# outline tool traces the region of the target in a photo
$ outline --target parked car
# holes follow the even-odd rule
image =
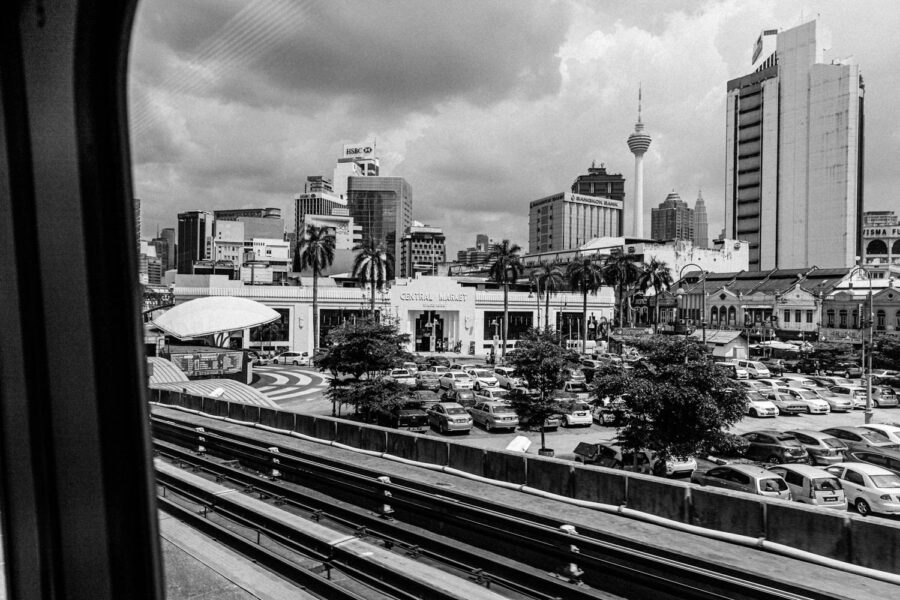
[[[862,428],[871,430],[881,434],[893,443],[900,444],[900,426],[888,424],[868,424],[859,426]]]
[[[854,385],[851,380],[843,377],[831,376],[810,375],[809,378],[817,382],[825,388],[830,388],[837,385],[846,386]]]
[[[629,415],[629,411],[624,401],[620,398],[594,408],[592,412],[592,420],[600,425],[617,427],[623,425],[627,416]]]
[[[586,377],[584,373],[580,368],[576,367],[567,367],[562,369],[562,374],[565,382],[569,382],[582,383],[586,383]]]
[[[900,449],[882,448],[873,447],[865,449],[856,449],[850,450],[847,454],[847,462],[854,461],[877,465],[886,469],[900,476]]]
[[[427,371],[420,371],[415,374],[416,388],[419,389],[436,391],[440,389],[440,383],[438,375],[435,373]]]
[[[784,382],[777,379],[771,378],[765,378],[756,380],[757,383],[767,388],[773,389],[784,386]]]
[[[448,371],[440,375],[439,380],[440,386],[441,388],[462,389],[474,389],[474,380],[466,373],[462,371]]]
[[[565,427],[580,426],[590,426],[593,422],[590,405],[582,401],[574,400],[576,401],[567,401],[561,402],[561,422]]]
[[[832,412],[848,412],[854,410],[854,403],[849,397],[845,396],[839,395],[826,388],[822,388],[813,390],[821,399],[827,402]]]
[[[872,385],[872,398],[873,406],[877,408],[897,407],[900,403],[896,394],[892,388],[888,386],[880,386]]]
[[[376,423],[382,426],[408,430],[415,432],[422,432],[428,430],[428,415],[414,402],[401,405],[389,410],[384,410],[376,412]]]
[[[758,430],[741,435],[750,442],[746,455],[750,459],[777,464],[799,462],[807,462],[810,455],[794,435],[774,430]]]
[[[873,379],[873,383],[877,383],[878,385],[891,387],[896,393],[900,393],[900,376],[885,376],[881,377],[877,377]]]
[[[492,370],[497,381],[498,386],[506,389],[510,389],[524,385],[525,381],[516,374],[515,368],[500,366],[495,368]]]
[[[383,379],[387,381],[393,381],[399,384],[411,387],[416,387],[416,379],[412,372],[406,369],[391,369]]]
[[[432,372],[440,376],[450,371],[449,367],[441,365],[430,365],[427,367],[427,371]]]
[[[497,401],[507,401],[510,396],[510,391],[495,387],[492,388],[482,388],[475,392],[476,401],[488,402]]]
[[[463,432],[467,434],[471,432],[473,421],[471,416],[463,406],[457,403],[451,402],[441,402],[431,406],[427,413],[430,426],[445,434],[452,432]]]
[[[823,432],[831,435],[843,441],[851,450],[856,449],[863,449],[871,447],[878,447],[895,448],[900,446],[890,441],[886,435],[880,432],[853,426],[841,426],[822,430]]]
[[[758,466],[746,464],[733,464],[715,467],[705,472],[694,471],[691,477],[691,482],[716,487],[753,494],[790,500],[791,496],[790,490],[783,478]]]
[[[514,410],[510,405],[503,402],[490,401],[486,402],[477,402],[473,407],[467,409],[473,420],[473,421],[482,425],[486,431],[490,432],[499,429],[504,429],[515,430],[519,424],[518,418]]]
[[[769,392],[763,392],[766,398],[772,402],[778,409],[780,414],[798,414],[807,412],[807,407],[805,403],[801,402],[793,396],[786,393],[781,393],[773,390]]]
[[[786,374],[776,380],[781,381],[786,387],[793,387],[815,389],[819,388],[823,386],[813,378],[795,374]]]
[[[832,393],[843,398],[850,400],[856,409],[864,409],[866,406],[866,393],[865,389],[858,386],[842,385],[836,385],[828,388]]]
[[[754,418],[767,417],[776,417],[779,413],[777,406],[762,393],[758,391],[752,390],[747,392],[748,404],[744,413]]]
[[[309,366],[309,356],[307,351],[302,353],[286,351],[287,352],[282,352],[276,355],[271,361],[275,364],[290,364],[296,366]]]
[[[796,437],[807,451],[813,464],[818,465],[829,465],[845,461],[848,448],[843,441],[829,434],[809,429],[799,429],[785,432]]]
[[[784,374],[785,370],[785,367],[782,359],[772,358],[764,359],[760,361],[769,370],[770,374],[774,377],[778,377]]]
[[[427,412],[432,406],[441,402],[441,397],[436,391],[428,390],[410,390],[408,398],[409,396],[408,404],[415,405]]]
[[[833,474],[820,468],[807,465],[791,464],[769,467],[769,471],[783,478],[787,484],[793,500],[803,503],[842,510],[847,510],[847,501],[841,483]]]
[[[441,395],[441,402],[455,402],[467,408],[474,405],[477,401],[473,390],[465,389],[450,389],[444,391]]]
[[[430,356],[426,358],[426,363],[431,366],[437,366],[450,367],[450,361],[447,357],[441,356]]]
[[[746,370],[731,362],[716,362],[715,365],[724,371],[729,378],[736,379],[749,379],[749,374]]]
[[[850,362],[839,362],[825,367],[825,373],[829,375],[839,375],[848,378],[860,378],[863,374],[863,370],[858,364]]]
[[[580,442],[573,452],[576,456],[576,461],[611,468],[657,475],[664,477],[689,477],[697,467],[697,461],[692,457],[681,458],[671,457],[666,460],[660,460],[655,452],[648,450],[641,450],[636,453],[623,451],[619,444],[607,442],[590,443]]]
[[[863,516],[873,513],[891,515],[900,514],[900,476],[882,467],[864,463],[856,463],[849,462],[835,464],[825,469],[839,478],[849,504],[855,507],[858,513]]]
[[[561,424],[561,419],[559,415],[552,415],[544,419],[543,423],[539,424],[531,422],[530,417],[521,415],[519,419],[521,427],[536,430],[557,430]],[[540,395],[538,391],[529,390],[526,388],[513,388],[509,393],[509,397],[507,401],[513,400],[517,397],[527,396],[533,399],[538,399]]]
[[[778,388],[776,392],[783,393],[788,393],[799,401],[805,404],[807,414],[826,414],[830,413],[830,405],[813,390],[802,388],[788,387],[790,388]]]
[[[258,366],[265,365],[269,363],[269,359],[265,355],[253,350],[247,351],[247,352],[251,365]]]
[[[823,371],[823,366],[821,360],[809,358],[804,358],[797,361],[797,362],[792,370],[799,373],[814,375],[818,374]]]
[[[750,378],[754,379],[763,378],[768,378],[772,376],[771,372],[766,365],[759,361],[739,359],[735,361],[738,367],[742,368],[748,372]]]
[[[771,389],[772,386],[765,382],[753,379],[748,379],[746,380],[732,380],[735,385],[743,387],[751,391],[759,391],[764,390]]]
[[[465,371],[473,379],[473,385],[475,390],[478,390],[484,387],[498,387],[498,380],[492,371],[487,369],[470,368]]]
[[[567,381],[563,384],[562,388],[554,392],[558,397],[567,399],[588,400],[590,396],[590,393],[586,383],[577,381]]]

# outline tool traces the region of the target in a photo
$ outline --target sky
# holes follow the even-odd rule
[[[449,256],[474,244],[476,232],[513,241],[528,249],[528,202],[569,188],[594,160],[626,178],[627,200],[633,196],[634,159],[625,143],[636,121],[638,88],[643,90],[643,121],[653,141],[644,161],[644,228],[649,232],[650,210],[674,190],[692,206],[701,189],[709,213],[709,235],[716,238],[723,225],[725,182],[725,83],[750,72],[751,49],[762,28],[786,29],[817,17],[830,35],[825,60],[853,57],[860,66],[866,85],[865,210],[898,210],[900,135],[892,102],[900,90],[900,35],[900,3],[888,1],[739,1],[451,0],[144,0],[139,4],[131,45],[128,93],[135,195],[143,200],[143,237],[155,237],[157,228],[176,227],[178,211],[250,207],[281,207],[289,227],[293,227],[293,201],[310,175],[331,175],[343,145],[376,140],[382,175],[403,176],[413,187],[413,219],[445,229]]]

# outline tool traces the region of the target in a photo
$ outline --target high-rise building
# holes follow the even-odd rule
[[[347,181],[347,201],[350,213],[356,223],[362,227],[362,236],[384,244],[394,257],[394,274],[401,274],[401,239],[403,234],[412,223],[412,187],[403,177],[366,176],[360,177],[350,176]]]
[[[162,264],[161,266],[163,271],[170,270],[175,268],[176,254],[176,239],[177,237],[175,228],[163,228],[156,240],[165,242],[165,250],[162,254],[157,250],[157,255],[161,258]]]
[[[349,216],[349,210],[347,200],[323,188],[312,190],[308,183],[305,192],[295,197],[295,215],[294,230],[299,237],[303,229],[303,223],[306,215],[329,216]]]
[[[643,157],[651,143],[651,137],[644,130],[644,125],[641,119],[641,106],[642,92],[639,88],[639,95],[638,116],[634,132],[629,135],[627,142],[629,149],[635,156],[635,169],[633,210],[631,235],[636,238],[643,238],[644,234],[643,229]]]
[[[281,208],[250,208],[248,209],[231,209],[214,211],[214,217],[216,221],[230,221],[243,223],[245,242],[257,238],[276,239],[284,239],[285,225],[281,215]]]
[[[693,243],[695,248],[709,248],[708,218],[704,200],[702,196],[702,192],[698,192],[698,196],[694,208],[694,222]]]
[[[416,273],[437,274],[437,265],[446,261],[446,255],[445,236],[441,228],[431,226],[418,222],[414,222],[407,230],[401,241],[401,277],[414,277]]]
[[[598,168],[593,162],[587,174],[579,175],[571,187],[571,192],[581,195],[603,197],[625,201],[625,178],[619,173],[608,173],[605,166],[602,162]]]
[[[843,59],[825,63],[818,22],[813,21],[785,31],[764,30],[757,41],[752,60],[753,72],[727,82],[726,153],[726,199],[725,214],[726,236],[750,242],[750,270],[798,268],[816,265],[842,268],[853,264],[856,256],[861,254],[861,218],[863,195],[864,84],[857,65]]]
[[[193,274],[193,262],[212,259],[212,251],[214,219],[212,213],[205,211],[190,211],[178,214],[178,239],[176,265],[178,274]]]
[[[651,237],[655,240],[667,241],[676,240],[694,240],[694,211],[673,190],[658,207],[651,210]]]
[[[530,202],[529,215],[529,253],[574,249],[594,238],[620,236],[623,201],[609,198],[569,193],[559,193]]]
[[[375,140],[358,144],[343,145],[342,156],[338,160],[333,175],[332,192],[340,197],[346,197],[348,190],[348,178],[353,177],[361,177],[378,176],[380,172],[380,164],[375,152]]]

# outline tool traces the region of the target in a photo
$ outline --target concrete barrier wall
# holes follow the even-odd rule
[[[900,523],[766,498],[600,467],[575,464],[560,459],[473,447],[453,441],[334,418],[298,414],[168,391],[160,391],[155,397],[160,403],[180,406],[218,416],[257,422],[354,447],[392,454],[402,458],[451,467],[464,472],[517,484],[526,484],[537,489],[582,500],[614,505],[625,505],[636,510],[712,529],[768,540],[840,560],[890,572],[900,572]]]

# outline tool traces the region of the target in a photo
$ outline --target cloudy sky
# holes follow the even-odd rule
[[[645,226],[649,229],[649,210],[674,190],[692,204],[701,188],[709,210],[711,237],[721,230],[724,207],[725,82],[749,72],[751,48],[762,28],[788,28],[818,15],[831,37],[825,59],[854,56],[866,81],[866,210],[898,209],[900,138],[893,102],[900,90],[900,36],[896,35],[900,5],[892,1],[758,1],[433,0],[142,0],[133,31],[129,93],[136,194],[143,200],[144,236],[153,237],[157,227],[175,227],[177,211],[278,206],[292,220],[294,198],[309,175],[331,175],[342,145],[376,138],[383,174],[405,177],[412,185],[414,219],[445,228],[450,253],[473,244],[476,232],[513,240],[527,248],[528,201],[567,189],[594,159],[626,177],[630,198],[634,163],[625,142],[635,123],[638,85],[643,84],[643,120],[654,141],[645,160]]]

